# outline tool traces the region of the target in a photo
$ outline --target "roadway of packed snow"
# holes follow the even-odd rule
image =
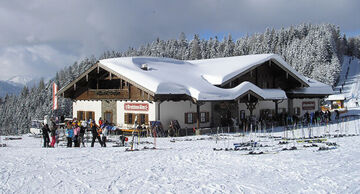
[[[225,135],[216,143],[215,136],[196,136],[175,138],[175,142],[170,142],[171,138],[157,138],[157,150],[126,152],[124,147],[111,147],[109,142],[107,148],[101,148],[97,143],[95,148],[67,148],[63,147],[49,148],[41,148],[41,139],[24,135],[22,140],[12,140],[5,141],[3,136],[1,142],[6,143],[8,147],[0,148],[0,193],[101,193],[105,192],[116,193],[216,193],[222,192],[229,193],[351,193],[360,193],[360,136],[336,138],[328,139],[328,142],[335,142],[339,145],[337,149],[317,152],[318,148],[303,148],[304,143],[292,142],[288,145],[278,145],[274,139],[263,139],[253,136],[255,141],[274,146],[267,148],[258,148],[264,151],[269,151],[269,154],[255,155],[246,155],[247,151],[213,151],[213,148],[233,148],[233,143],[249,141],[249,136],[244,138],[235,134]],[[342,133],[354,134],[359,121],[352,121],[345,125],[334,125],[330,128],[331,134]],[[292,151],[279,151],[284,147],[294,146],[298,146],[298,150]],[[322,132],[325,128],[314,129],[314,135]],[[349,128],[348,130],[336,131],[340,126]],[[296,130],[295,135],[302,136],[302,130]],[[152,147],[152,144],[140,144],[139,149],[145,146]],[[141,142],[147,141],[152,142],[151,138],[143,138]],[[282,131],[272,135],[283,135]],[[288,136],[293,137],[290,131]]]

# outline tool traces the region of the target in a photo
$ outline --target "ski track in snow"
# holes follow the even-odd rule
[[[244,155],[245,152],[223,151],[213,151],[212,147],[232,147],[232,143],[247,141],[250,137],[225,136],[229,138],[217,142],[207,139],[209,136],[200,136],[186,137],[194,140],[170,142],[170,138],[161,138],[157,139],[159,149],[134,152],[125,152],[123,148],[108,147],[104,148],[66,148],[60,147],[53,149],[40,148],[40,139],[23,136],[23,140],[5,141],[10,147],[0,148],[0,193],[161,193],[360,193],[360,169],[360,136],[329,139],[341,145],[335,150],[318,152],[315,148],[302,148],[302,144],[294,143],[300,150],[260,155]],[[359,121],[349,121],[348,128],[348,133],[354,133]],[[324,131],[324,127],[313,128],[314,135]],[[276,150],[294,145],[290,144],[265,149]],[[302,134],[301,129],[294,133],[299,138]],[[337,125],[332,125],[332,133],[335,133]],[[195,140],[201,137],[206,140]],[[175,138],[180,141],[186,138]],[[306,128],[304,134],[309,134]],[[277,135],[283,135],[280,131]],[[145,141],[151,141],[150,137]],[[267,143],[272,143],[270,139]]]

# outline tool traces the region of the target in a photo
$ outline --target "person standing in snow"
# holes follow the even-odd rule
[[[44,124],[43,128],[42,129],[43,140],[44,142],[43,147],[49,147],[50,138],[49,137],[49,129],[48,124]]]
[[[100,136],[98,132],[97,127],[94,120],[93,120],[91,124],[92,140],[91,147],[95,147],[94,146],[95,141],[97,138],[101,146],[103,146],[102,142],[100,138]]]
[[[79,127],[77,122],[76,121],[74,128],[74,138],[73,136],[74,142],[74,147],[80,147],[79,137],[80,133],[80,127]]]
[[[84,148],[85,147],[84,140],[84,138],[87,126],[87,122],[85,121],[84,120],[81,124],[80,131],[79,140],[79,144],[83,143],[82,144]]]
[[[108,134],[108,125],[104,125],[106,126],[103,126],[102,135],[102,141],[103,147],[106,147],[106,142]]]
[[[73,129],[71,125],[71,122],[68,122],[67,124],[67,128],[65,134],[66,132],[67,143],[67,147],[72,147],[72,139],[74,135]]]
[[[56,123],[55,123],[53,118],[51,118],[50,121],[50,128],[49,126],[51,135],[51,140],[50,147],[54,147],[54,146],[56,142]]]

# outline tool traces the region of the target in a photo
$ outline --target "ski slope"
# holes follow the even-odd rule
[[[356,106],[355,102],[358,101],[360,104],[360,92],[359,94],[360,88],[360,61],[358,58],[345,56],[343,60],[342,70],[341,71],[339,81],[336,87],[335,86],[335,91],[340,94],[340,89],[342,89],[342,95],[343,93],[346,99],[345,102],[345,106],[349,108],[355,107]],[[348,74],[347,76],[346,78],[346,74]]]
[[[41,148],[41,139],[30,137],[24,135],[22,140],[4,141],[9,147],[0,148],[0,193],[164,193],[360,193],[360,136],[333,138],[327,141],[335,142],[339,145],[338,149],[326,151],[317,151],[318,148],[304,148],[302,143],[293,142],[288,145],[279,145],[270,139],[261,139],[255,136],[255,140],[273,146],[268,148],[256,148],[264,151],[268,150],[270,154],[256,155],[244,155],[248,152],[240,151],[213,151],[213,148],[231,148],[234,143],[249,141],[249,136],[241,137],[236,134],[225,135],[216,140],[214,136],[198,136],[175,138],[175,142],[170,142],[171,138],[157,138],[157,150],[149,150],[133,152],[125,152],[123,147],[111,147],[109,142],[107,148],[100,148],[98,144],[93,148],[67,148],[63,147],[51,148]],[[355,126],[360,124],[359,120],[346,122],[342,125],[332,125],[329,129],[331,134],[338,133],[337,129],[342,128],[342,133],[352,134],[359,130]],[[296,145],[299,150],[291,151],[278,151],[283,148]],[[313,128],[314,134],[321,133],[326,128]],[[294,134],[298,137],[303,133],[298,129]],[[145,146],[152,147],[152,144],[140,144],[139,148]],[[140,141],[154,141],[150,137]],[[282,132],[272,135],[283,135]]]

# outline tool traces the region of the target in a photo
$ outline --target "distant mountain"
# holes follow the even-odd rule
[[[6,94],[14,94],[16,95],[20,94],[24,86],[26,86],[29,88],[37,87],[41,78],[35,78],[31,76],[27,75],[19,75],[12,77],[5,81],[1,81],[0,79],[0,98],[2,98],[6,96]]]
[[[13,94],[17,95],[20,94],[21,90],[23,89],[24,85],[16,83],[12,83],[5,81],[0,81],[0,98],[2,98],[6,96],[6,94]]]
[[[30,81],[34,79],[32,76],[26,75],[19,75],[12,77],[6,81],[9,83],[13,83],[18,84],[25,85]]]

